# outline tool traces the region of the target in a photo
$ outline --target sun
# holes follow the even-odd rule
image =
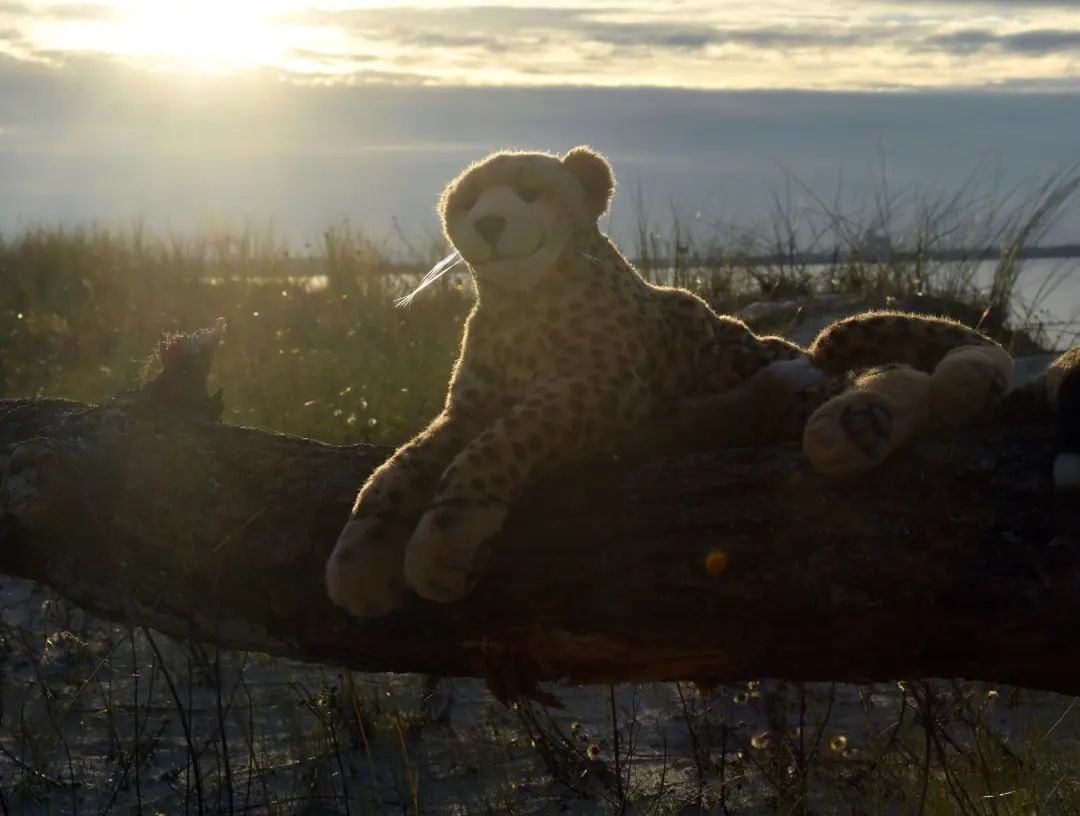
[[[109,16],[53,32],[72,50],[86,50],[143,60],[164,68],[226,72],[278,64],[295,44],[295,27],[282,19],[283,13],[297,9],[294,3],[259,0],[111,0]]]
[[[229,69],[272,64],[279,60],[288,46],[287,33],[273,23],[273,4],[249,0],[229,0],[184,0],[180,2],[138,0],[127,9],[128,19],[118,26],[113,50],[117,53],[151,57],[207,69]]]

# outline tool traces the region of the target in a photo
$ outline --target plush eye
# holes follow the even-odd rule
[[[522,185],[517,187],[517,192],[520,198],[526,203],[530,203],[534,201],[539,197],[541,192],[539,188],[527,185]]]

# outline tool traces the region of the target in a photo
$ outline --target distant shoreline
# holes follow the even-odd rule
[[[833,264],[849,260],[876,262],[894,261],[909,262],[920,258],[932,261],[990,261],[1002,258],[1003,249],[997,248],[962,249],[927,251],[923,252],[894,250],[887,252],[868,252],[864,254],[855,252],[835,250],[831,252],[751,255],[739,254],[712,256],[700,260],[708,264],[716,264],[728,260],[737,260],[744,263],[768,264],[795,263],[812,265],[821,264]],[[1080,243],[1059,245],[1023,247],[1015,256],[1020,259],[1067,259],[1080,258]],[[663,265],[670,265],[670,261],[665,261]]]
[[[716,255],[690,255],[681,259],[678,263],[669,258],[650,258],[647,263],[630,255],[630,260],[639,270],[657,270],[672,269],[677,266],[695,268],[718,268],[730,263],[745,266],[835,266],[846,262],[879,263],[891,262],[910,263],[920,259],[933,262],[992,262],[1002,259],[1002,249],[985,248],[981,249],[961,249],[918,252],[894,250],[886,253],[857,253],[845,251],[782,254],[778,253],[754,255],[734,252]],[[261,276],[268,280],[282,277],[307,277],[333,275],[326,267],[326,258],[320,255],[292,256],[279,273]],[[1016,258],[1022,260],[1059,260],[1080,259],[1080,244],[1025,247],[1018,252]],[[378,275],[421,275],[427,268],[426,264],[410,261],[385,261],[373,265],[369,272]]]
[[[756,255],[740,253],[700,256],[693,255],[680,261],[681,265],[695,267],[715,267],[730,263],[749,265],[833,265],[849,261],[880,263],[888,262],[909,263],[920,259],[937,262],[996,261],[1002,257],[1003,249],[984,248],[980,249],[960,249],[920,252],[896,250],[878,253],[860,253],[836,250],[831,252],[781,254],[777,253]],[[1080,259],[1080,243],[1059,245],[1024,247],[1015,256],[1020,260]],[[663,269],[676,267],[676,262],[669,258],[653,258],[646,265],[637,258],[629,257],[637,268]],[[415,273],[421,266],[411,263],[392,263],[384,266],[382,271],[400,274]],[[319,262],[321,258],[313,257],[308,261]]]

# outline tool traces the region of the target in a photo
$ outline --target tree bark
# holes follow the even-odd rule
[[[503,699],[536,694],[537,681],[601,682],[688,680],[706,683],[763,677],[799,680],[867,681],[936,676],[1006,682],[1076,694],[1080,685],[1080,549],[1053,531],[1050,471],[1055,440],[1050,423],[1004,424],[923,441],[870,475],[843,484],[814,475],[795,446],[689,453],[642,448],[613,461],[595,462],[537,485],[516,507],[497,542],[490,572],[468,600],[443,607],[418,600],[384,619],[357,621],[328,602],[322,568],[361,482],[391,451],[362,445],[345,447],[219,423],[211,399],[172,411],[153,395],[177,390],[151,387],[96,408],[58,400],[0,400],[0,451],[9,451],[0,496],[0,572],[41,581],[93,613],[201,641],[363,670],[483,676]]]

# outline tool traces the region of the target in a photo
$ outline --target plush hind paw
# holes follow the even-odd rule
[[[816,471],[836,475],[857,472],[871,468],[884,459],[893,449],[890,445],[892,433],[892,416],[886,407],[859,399],[836,406],[831,410],[820,409],[808,421],[804,429],[803,451]]]
[[[849,475],[873,468],[899,447],[929,426],[928,395],[929,375],[902,366],[896,369],[873,371],[858,378],[852,388],[821,406],[807,421],[803,435],[803,451],[817,472],[835,476]]]
[[[351,520],[342,531],[326,566],[325,577],[328,592],[333,602],[359,617],[377,617],[388,613],[402,606],[407,596],[407,588],[403,568],[405,542],[413,526],[402,523],[370,518],[359,517]]]
[[[1000,346],[987,344],[961,347],[949,352],[939,363],[932,374],[930,388],[932,408],[936,419],[944,424],[957,426],[971,423],[998,402],[1009,386],[1012,376],[1013,360]]]
[[[445,506],[434,508],[424,515],[407,545],[405,557],[405,573],[408,583],[421,596],[432,601],[449,602],[465,596],[478,582],[490,554],[491,539],[501,528],[506,516],[506,506],[499,504]]]

